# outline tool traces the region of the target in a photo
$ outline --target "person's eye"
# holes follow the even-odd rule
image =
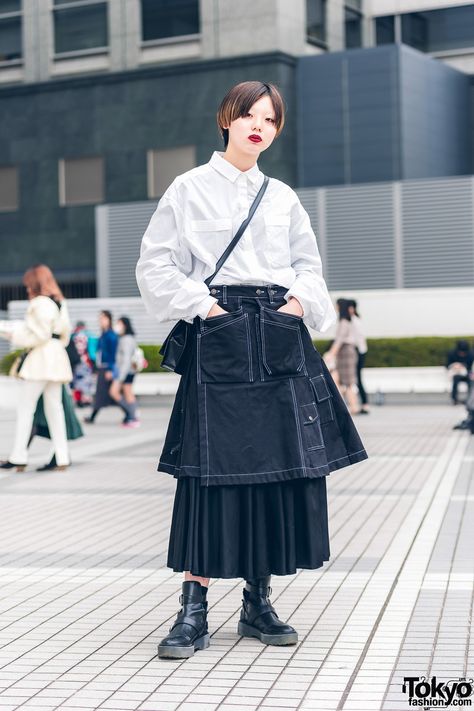
[[[273,123],[275,123],[275,119],[271,118],[268,118],[267,120]]]

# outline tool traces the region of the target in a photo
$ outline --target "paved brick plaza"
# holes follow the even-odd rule
[[[272,600],[280,616],[299,630],[300,642],[291,648],[268,647],[236,635],[242,580],[211,579],[208,597],[211,646],[188,660],[159,660],[156,648],[178,611],[182,576],[164,567],[175,479],[154,470],[172,401],[162,398],[155,407],[142,407],[143,428],[127,432],[118,427],[119,412],[113,408],[102,412],[86,438],[72,444],[74,465],[68,472],[35,473],[32,466],[46,461],[46,441],[34,443],[29,471],[23,474],[0,473],[1,504],[0,531],[0,710],[37,709],[185,711],[299,709],[409,709],[408,699],[401,689],[404,675],[459,679],[473,674],[471,631],[473,576],[473,481],[474,437],[451,429],[464,410],[447,406],[385,406],[356,420],[371,458],[366,462],[329,475],[331,559],[322,569],[272,579]],[[0,409],[0,458],[6,458],[13,430],[13,412]]]

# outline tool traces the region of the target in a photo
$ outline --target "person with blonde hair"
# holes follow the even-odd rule
[[[66,301],[49,267],[40,263],[25,272],[23,280],[28,295],[29,303],[24,320],[15,322],[0,321],[0,336],[9,340],[14,348],[24,349],[17,371],[19,385],[16,427],[13,448],[7,461],[0,462],[0,468],[24,471],[27,465],[28,447],[34,415],[39,398],[43,394],[44,410],[54,448],[56,460],[56,469],[65,470],[70,463],[67,442],[65,418],[62,402],[62,386],[72,380],[72,371],[66,349],[70,339],[71,327]]]
[[[144,235],[136,271],[138,285],[148,311],[160,321],[185,321],[185,339],[167,338],[173,357],[165,360],[182,374],[157,469],[177,478],[168,552],[168,566],[186,574],[182,583],[181,608],[166,637],[158,644],[158,657],[185,658],[210,645],[207,621],[207,594],[210,577],[245,578],[237,634],[272,645],[294,645],[298,640],[297,630],[280,618],[269,599],[271,575],[293,575],[298,568],[316,569],[329,559],[329,549],[326,474],[368,457],[341,396],[313,343],[307,326],[325,332],[337,317],[323,277],[320,255],[310,220],[295,191],[283,181],[263,175],[256,161],[282,131],[284,123],[284,101],[275,84],[247,80],[232,87],[224,97],[217,112],[217,122],[226,151],[214,151],[209,161],[176,177],[161,198]]]

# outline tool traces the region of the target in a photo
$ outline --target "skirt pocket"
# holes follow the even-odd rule
[[[332,402],[332,396],[327,385],[325,375],[321,374],[310,378],[311,385],[313,389],[317,403],[317,408],[318,410],[320,423],[323,424],[333,421],[335,419],[334,414],[334,410]]]
[[[303,344],[301,334],[301,318],[296,316],[262,306],[260,320],[260,332],[262,351],[262,362],[269,375],[297,375],[301,373],[305,362]]]
[[[216,382],[253,382],[253,368],[248,315],[239,310],[200,321],[200,330],[197,335],[197,378],[199,383]]]
[[[301,420],[303,425],[303,446],[309,451],[326,447],[325,446],[321,426],[319,414],[315,402],[300,405]]]

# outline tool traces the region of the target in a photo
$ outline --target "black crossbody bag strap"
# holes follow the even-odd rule
[[[217,262],[215,270],[212,275],[211,275],[204,280],[208,287],[224,263],[227,259],[241,237],[247,227],[265,192],[269,181],[269,176],[264,176],[263,182],[250,208],[247,218],[243,221],[235,235]]]

